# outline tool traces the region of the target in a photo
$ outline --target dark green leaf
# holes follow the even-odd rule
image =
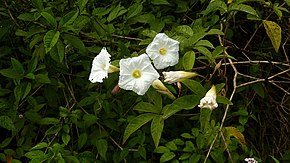
[[[155,5],[169,5],[170,3],[166,0],[152,0],[151,3]]]
[[[136,3],[134,4],[128,8],[127,19],[129,19],[139,14],[139,12],[140,14],[143,8],[142,4],[138,3]]]
[[[79,49],[81,53],[85,53],[86,51],[86,49],[84,43],[83,44],[82,40],[78,39],[80,38],[72,35],[66,34],[65,34],[63,35],[62,36],[64,40],[65,40],[73,46],[73,47],[78,49],[78,51]]]
[[[32,13],[24,13],[20,14],[17,18],[24,21],[34,21],[35,19],[34,14]]]
[[[15,130],[15,127],[12,120],[11,121],[10,117],[6,116],[0,116],[0,126],[8,130]]]
[[[97,140],[96,144],[98,152],[104,160],[107,160],[106,155],[106,154],[108,147],[107,141],[103,139],[99,139],[101,140]]]
[[[23,77],[23,75],[16,72],[15,70],[11,69],[3,69],[1,70],[0,71],[0,72],[3,76],[14,79],[22,79]]]
[[[78,149],[80,149],[84,146],[87,141],[87,137],[88,137],[87,133],[83,133],[79,136],[78,141]]]
[[[40,120],[40,124],[47,125],[53,124],[57,124],[60,123],[58,119],[54,118],[50,118],[46,117],[47,118],[43,118]]]
[[[185,70],[191,70],[193,68],[195,61],[195,53],[193,51],[189,51],[185,53],[183,57],[183,66]]]
[[[60,26],[62,27],[66,27],[72,24],[78,16],[79,12],[77,11],[71,11],[68,13],[63,17],[61,19],[59,23]]]
[[[32,0],[33,6],[40,12],[44,9],[43,5],[43,1],[41,0]]]
[[[46,12],[41,12],[41,16],[43,16],[47,21],[50,25],[55,26],[57,25],[57,23],[55,19],[50,13]]]
[[[181,82],[187,87],[195,94],[201,97],[203,97],[206,93],[206,89],[198,82],[194,80],[188,79]]]
[[[162,116],[163,115],[156,115],[153,119],[151,125],[151,134],[156,148],[157,147],[158,147],[161,136],[163,130],[164,124],[164,120]]]
[[[216,99],[217,103],[220,103],[228,105],[233,105],[233,103],[227,98],[223,96],[219,96],[219,94]]]
[[[155,113],[158,114],[159,112],[160,111],[151,104],[146,102],[140,102],[132,109],[137,110],[143,112]]]
[[[82,11],[86,5],[88,1],[89,0],[77,0],[80,11]]]
[[[67,145],[71,138],[69,134],[65,133],[63,133],[62,136],[62,140],[65,145]]]
[[[146,114],[142,114],[132,119],[127,126],[124,133],[122,144],[124,144],[131,134],[138,130],[141,127],[154,118],[155,114],[149,113],[144,113]]]

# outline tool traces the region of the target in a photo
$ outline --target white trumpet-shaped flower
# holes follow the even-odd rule
[[[111,55],[107,52],[106,48],[103,48],[99,54],[95,57],[92,63],[92,65],[91,72],[89,76],[89,80],[93,83],[99,82],[103,82],[104,77],[105,78],[108,78],[108,73],[110,65],[110,59]]]
[[[182,81],[186,79],[187,79],[197,76],[198,74],[194,72],[177,71],[170,71],[168,72],[162,72],[164,76],[165,79],[164,82],[168,82],[170,84],[177,82]]]
[[[248,163],[258,163],[258,161],[257,161],[253,158],[245,158],[245,161]]]
[[[120,88],[127,90],[132,90],[139,95],[144,95],[147,91],[153,82],[155,80],[159,78],[159,74],[158,73],[154,68],[150,61],[150,60],[146,54],[139,55],[141,56],[125,59],[121,59],[120,62],[120,73],[119,80],[118,84]]]
[[[213,85],[210,90],[206,93],[205,97],[204,97],[200,100],[200,104],[197,106],[201,108],[206,108],[212,110],[218,107],[218,105],[216,101],[216,96],[217,98],[216,91],[216,87]]]
[[[165,34],[164,33],[160,33],[158,34],[157,34],[151,43],[150,43],[146,49],[146,52],[153,61],[154,66],[158,69],[162,69],[167,67],[169,66],[173,66],[177,64],[179,59],[179,42],[170,38]]]

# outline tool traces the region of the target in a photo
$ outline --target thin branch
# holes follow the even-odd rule
[[[285,73],[289,71],[290,71],[290,69],[286,69],[288,70],[285,70],[281,72],[271,76],[271,77],[268,78],[268,80],[269,80],[275,77]]]
[[[14,23],[19,27],[19,25],[13,16],[10,10],[9,11],[9,7],[6,0],[3,0],[5,4],[5,5],[7,8],[8,13]]]
[[[264,82],[266,80],[264,79],[258,79],[253,81],[252,81],[238,85],[237,88],[249,85],[261,82]]]
[[[234,65],[239,64],[247,64],[251,63],[260,64],[266,64],[281,65],[290,67],[290,64],[288,63],[278,62],[274,62],[270,61],[272,62],[268,61],[240,61],[236,62],[232,62]],[[230,65],[230,63],[222,63],[223,67],[225,65]]]

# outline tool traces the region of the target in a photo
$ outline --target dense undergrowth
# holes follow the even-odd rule
[[[54,0],[2,0],[0,7],[0,122],[1,129],[0,142],[0,160],[8,162],[179,162],[185,163],[202,162],[243,162],[245,158],[253,158],[260,162],[290,162],[290,91],[289,34],[289,10],[290,1],[238,0],[138,0],[131,1],[119,0]],[[111,55],[111,65],[118,67],[120,59],[136,57],[146,52],[147,47],[158,33],[164,33],[179,43],[179,62],[175,65],[157,70],[164,85],[174,97],[152,87],[143,95],[138,95],[132,91],[118,88],[119,72],[112,73],[101,83],[92,83],[88,80],[91,71],[93,59],[105,47]],[[198,107],[201,100],[212,85],[216,86],[218,107],[213,110]],[[181,71],[198,73],[195,77],[171,84],[163,81],[167,78],[162,72]]]

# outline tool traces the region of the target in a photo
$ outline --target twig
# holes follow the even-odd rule
[[[228,148],[228,146],[225,139],[224,135],[222,131],[220,131],[222,139],[223,139],[227,152],[229,155],[229,159],[230,159],[232,163],[234,162],[231,156],[230,152]]]
[[[247,64],[251,63],[260,64],[266,64],[281,65],[290,67],[290,64],[289,63],[277,62],[263,61],[240,61],[236,62],[231,62],[234,64]],[[230,63],[222,63],[223,67],[225,65],[230,65]]]
[[[269,80],[275,77],[285,73],[289,71],[290,71],[290,69],[286,69],[288,70],[285,70],[281,72],[271,76],[271,77],[268,78],[268,80]]]
[[[286,62],[289,62],[289,59],[285,49],[285,46],[289,38],[289,35],[285,41],[282,46],[283,52],[285,56],[286,60]]]
[[[142,39],[136,38],[125,36],[123,36],[112,34],[113,38],[114,37],[125,39],[131,40],[142,41]]]
[[[278,88],[283,91],[288,95],[290,95],[290,93],[283,88],[276,84],[277,83],[271,82],[269,82]]]
[[[11,12],[9,9],[9,7],[6,1],[7,0],[3,0],[5,4],[6,8],[7,6],[8,13],[11,18],[15,24],[19,27],[19,25],[16,21]]]
[[[238,85],[237,88],[249,85],[254,84],[259,82],[263,82],[266,80],[264,79],[259,79],[252,81]]]

